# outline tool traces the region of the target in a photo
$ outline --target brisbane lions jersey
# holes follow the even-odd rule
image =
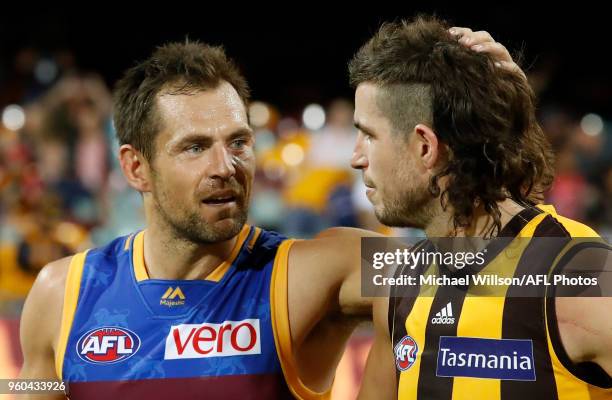
[[[230,256],[204,280],[166,280],[150,279],[145,266],[143,247],[145,231],[116,239],[106,246],[74,255],[68,273],[59,343],[56,352],[56,368],[58,376],[66,382],[68,397],[74,400],[91,399],[245,399],[326,398],[328,393],[312,393],[298,379],[292,357],[287,305],[287,255],[292,242],[277,234],[246,225],[241,231]]]

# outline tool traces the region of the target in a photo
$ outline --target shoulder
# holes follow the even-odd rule
[[[74,256],[70,256],[47,264],[38,275],[27,297],[22,314],[21,327],[21,339],[24,347],[30,346],[41,349],[45,347],[53,346],[60,327],[65,286],[71,261]]]
[[[549,205],[540,205],[537,207],[549,214],[560,225],[565,229],[570,237],[599,237],[600,235],[593,229],[587,225],[582,223],[563,216],[558,214],[556,210],[553,206]]]
[[[57,297],[63,297],[63,293],[69,269],[70,264],[74,256],[70,256],[55,261],[48,264],[41,270],[36,279],[28,298],[34,298],[35,300],[40,296],[51,296],[50,300]]]

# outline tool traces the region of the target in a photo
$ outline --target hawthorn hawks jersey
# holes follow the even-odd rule
[[[389,303],[389,324],[396,366],[399,399],[510,400],[540,399],[555,400],[591,400],[612,398],[612,379],[599,365],[592,363],[573,363],[562,346],[556,320],[554,295],[543,293],[528,297],[517,296],[512,286],[499,296],[476,296],[466,289],[460,290],[450,286],[439,286],[426,295],[403,297],[393,291]],[[527,209],[516,215],[487,246],[486,262],[479,269],[469,273],[483,275],[491,271],[503,271],[504,276],[519,278],[528,274],[549,274],[561,271],[572,256],[587,248],[611,251],[610,246],[597,239],[597,234],[587,226],[560,216],[549,206]],[[426,274],[461,276],[461,270],[454,271],[433,264],[421,266]],[[545,241],[533,240],[544,237],[554,238],[554,246],[542,246]],[[594,238],[584,243],[574,245],[572,238]],[[419,246],[431,246],[428,240]]]

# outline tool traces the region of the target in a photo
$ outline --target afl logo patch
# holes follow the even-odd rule
[[[139,337],[133,332],[125,328],[117,327],[100,327],[86,332],[78,341],[76,346],[79,357],[85,361],[98,364],[110,364],[122,361],[134,355],[139,349],[141,342]]]
[[[398,342],[394,349],[396,364],[397,369],[401,371],[405,371],[409,369],[415,362],[418,355],[418,346],[415,340],[411,336],[406,335]]]

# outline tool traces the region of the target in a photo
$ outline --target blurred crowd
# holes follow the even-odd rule
[[[0,87],[0,109],[3,113],[0,129],[0,315],[18,317],[24,299],[38,271],[48,262],[82,249],[103,244],[113,238],[143,228],[144,222],[140,196],[126,185],[117,161],[117,144],[111,118],[112,110],[110,88],[101,76],[94,73],[80,71],[71,53],[42,54],[31,48],[19,51],[14,67]],[[250,105],[250,119],[256,133],[257,170],[250,213],[250,223],[296,237],[308,237],[329,226],[357,226],[397,235],[419,235],[414,230],[393,231],[378,224],[374,217],[359,175],[348,166],[356,133],[352,121],[353,107],[351,100],[338,98],[322,105],[305,103],[301,113],[284,113],[274,105],[257,100]],[[559,105],[542,104],[539,119],[557,153],[557,177],[546,201],[555,205],[560,214],[588,223],[605,236],[612,236],[612,134],[603,118],[594,114],[576,115]]]

